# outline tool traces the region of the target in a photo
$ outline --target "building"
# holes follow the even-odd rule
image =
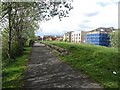
[[[56,41],[63,41],[63,37],[61,36],[56,36]]]
[[[43,37],[43,41],[50,41],[55,40],[55,36],[51,35],[44,35]]]
[[[43,38],[44,41],[62,41],[63,39],[63,37],[62,36],[54,35],[56,36],[52,35],[44,35]]]
[[[68,31],[70,32],[66,32],[63,36],[63,41],[70,42],[71,42],[71,35],[73,31]]]
[[[69,31],[71,32],[66,32],[63,36],[63,41],[74,43],[83,43],[84,41],[84,31]]]
[[[71,42],[74,43],[84,43],[84,31],[74,31],[76,32],[72,32],[71,35]]]
[[[94,30],[86,32],[85,31],[84,38],[84,43],[86,44],[90,43],[88,44],[92,44],[104,46],[109,46],[110,42],[110,39],[109,34],[114,30],[113,27],[107,28],[101,27],[99,28],[98,28]]]

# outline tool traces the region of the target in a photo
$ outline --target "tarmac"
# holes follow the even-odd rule
[[[46,88],[47,90],[51,88],[56,88],[56,90],[57,90],[57,88],[67,89],[67,88],[75,90],[75,87],[78,90],[84,89],[87,90],[102,90],[102,87],[97,83],[84,74],[79,71],[78,71],[74,69],[70,66],[64,62],[63,62],[56,57],[51,51],[50,49],[43,44],[39,43],[35,43],[33,48],[32,49],[29,60],[27,64],[27,71],[25,73],[25,87],[26,89],[35,90],[40,90],[42,88]]]

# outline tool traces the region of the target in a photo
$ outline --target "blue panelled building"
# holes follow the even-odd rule
[[[110,44],[110,39],[109,34],[114,30],[113,27],[107,28],[101,27],[94,30],[90,31],[89,31],[84,34],[84,43],[87,44],[91,44],[103,46],[107,46],[107,48]]]

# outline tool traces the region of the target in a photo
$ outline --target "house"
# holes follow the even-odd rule
[[[56,36],[56,41],[63,41],[63,37],[61,36]]]
[[[109,34],[115,29],[112,27],[107,28],[103,27],[101,27],[96,29],[95,29],[91,31],[85,32],[84,37],[84,43],[86,44],[90,43],[88,44],[92,44],[104,46],[109,46],[110,42],[110,39]]]
[[[74,43],[83,43],[84,41],[84,31],[75,31],[71,33],[71,42]]]
[[[44,41],[50,41],[54,40],[55,37],[51,35],[44,35],[43,38]]]
[[[54,35],[56,36],[52,35],[44,35],[43,38],[44,41],[62,41],[63,40],[62,36]]]

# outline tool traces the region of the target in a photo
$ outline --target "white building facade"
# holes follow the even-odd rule
[[[63,36],[63,41],[71,42],[71,35],[73,31],[68,31],[70,32],[66,32]]]
[[[71,42],[74,43],[84,43],[84,31],[75,31],[71,33]]]
[[[71,32],[66,32],[63,36],[63,41],[65,41],[73,43],[84,43],[84,33],[86,32],[82,31],[69,31]]]

